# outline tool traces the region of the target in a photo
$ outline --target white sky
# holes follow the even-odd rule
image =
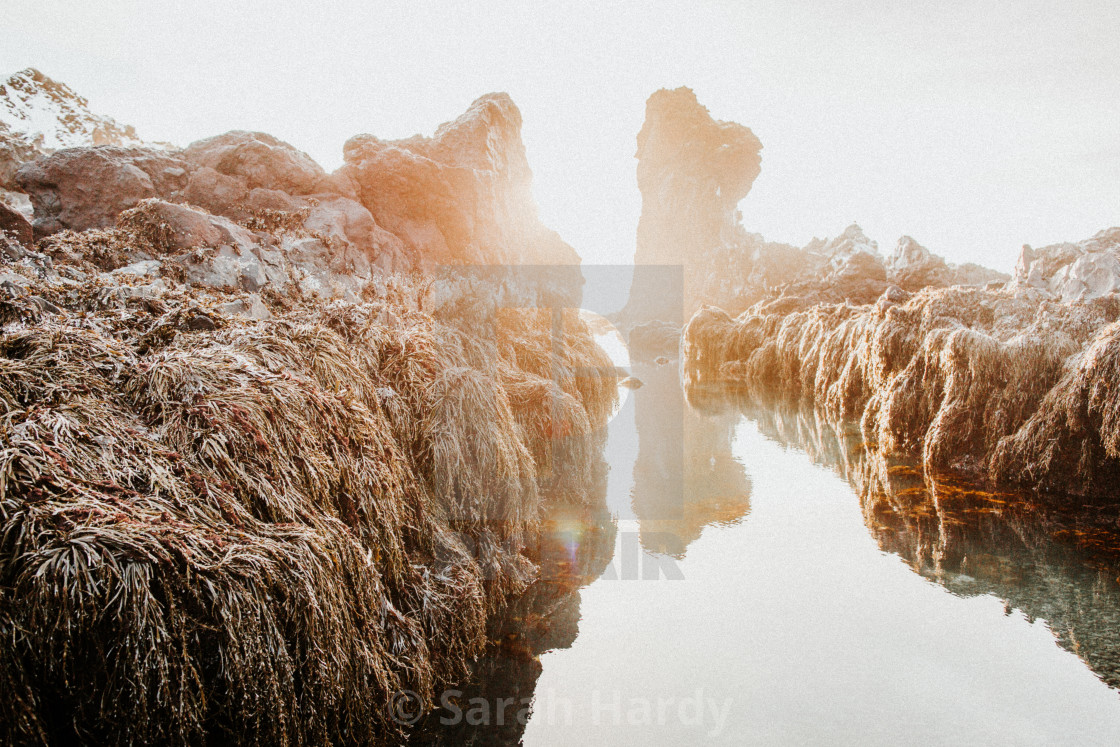
[[[143,138],[181,143],[236,128],[263,130],[290,141],[331,169],[340,164],[342,142],[361,131],[389,138],[431,132],[486,91],[508,91],[520,107],[541,216],[591,262],[629,262],[640,205],[633,156],[647,96],[659,87],[691,86],[716,117],[749,125],[764,143],[762,174],[742,206],[746,228],[799,246],[814,236],[834,235],[854,220],[887,252],[906,233],[954,261],[971,260],[1010,270],[1021,244],[1079,240],[1120,221],[1120,4],[1112,0],[933,2],[923,4],[893,0],[710,2],[352,2],[72,0],[4,0],[0,33],[0,74],[34,65],[89,98],[93,109],[136,126]]]

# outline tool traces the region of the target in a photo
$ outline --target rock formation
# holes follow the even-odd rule
[[[178,150],[116,144],[68,146],[21,164],[15,178],[34,206],[34,230],[20,213],[0,204],[0,399],[5,411],[0,477],[0,743],[257,743],[383,744],[405,739],[389,708],[394,692],[413,691],[426,711],[447,684],[461,680],[487,646],[487,623],[536,576],[541,509],[601,515],[606,469],[593,457],[617,395],[612,363],[573,309],[559,313],[559,335],[550,309],[509,309],[537,289],[419,272],[444,262],[579,262],[574,251],[536,221],[516,106],[499,94],[480,99],[465,116],[427,137],[396,144],[351,143],[347,166],[330,175],[292,146],[260,133],[232,132]]]
[[[82,231],[93,228],[108,228],[114,225],[120,213],[146,199],[159,197],[176,198],[186,185],[188,173],[186,163],[164,152],[142,147],[93,146],[66,149],[23,165],[17,172],[16,181],[19,188],[30,196],[35,215],[34,225],[37,238],[66,230]]]
[[[724,246],[741,243],[744,236],[736,204],[746,195],[760,172],[762,144],[748,128],[734,123],[715,121],[689,88],[656,91],[646,102],[646,118],[637,140],[637,178],[642,197],[642,211],[637,231],[634,285],[626,313],[630,321],[643,322],[655,319],[680,325],[682,314],[696,306],[711,257]],[[680,266],[682,276],[678,282],[659,269],[643,269],[652,266]],[[672,308],[657,308],[671,301]]]
[[[1114,228],[1085,243],[1040,249],[1015,281],[978,286],[926,287],[913,294],[891,285],[875,303],[828,302],[800,297],[765,300],[735,318],[709,307],[696,313],[686,329],[684,346],[690,377],[732,381],[762,395],[809,403],[834,422],[859,421],[867,444],[891,454],[917,454],[929,471],[963,471],[1029,487],[1082,494],[1109,494],[1120,473],[1116,395],[1111,384],[1120,352],[1120,293],[1091,294],[1084,286],[1068,301],[1070,282],[1092,278],[1097,290],[1110,285],[1098,275],[1069,272],[1080,261],[1101,268],[1116,249]],[[1033,266],[1063,277],[1043,290],[1024,282]],[[908,243],[899,254],[921,255]]]
[[[1014,278],[974,265],[954,266],[905,235],[886,259],[857,224],[830,240],[815,239],[803,248],[771,243],[743,231],[735,207],[758,174],[758,142],[744,127],[712,121],[689,90],[660,91],[650,99],[638,150],[643,209],[637,256],[639,262],[685,264],[685,306],[690,312],[705,302],[726,308],[700,308],[686,327],[683,344],[686,375],[697,381],[730,381],[759,393],[809,403],[835,422],[859,421],[867,444],[890,453],[920,455],[927,470],[958,470],[1031,487],[1084,494],[1110,492],[1120,474],[1120,404],[1112,386],[1120,356],[1120,229],[1110,229],[1079,243],[1024,249]],[[634,293],[656,298],[661,289],[635,281]],[[638,296],[627,311],[649,302]]]
[[[132,127],[120,124],[111,118],[93,113],[88,106],[88,101],[63,84],[55,81],[31,67],[12,75],[0,85],[0,197],[16,198],[5,193],[18,191],[14,175],[21,164],[64,148],[96,145],[137,146],[145,145]]]
[[[346,165],[330,175],[305,153],[265,133],[235,131],[198,141],[181,150],[106,145],[67,148],[21,165],[13,182],[31,198],[36,236],[41,238],[65,230],[80,231],[113,227],[122,213],[149,199],[188,204],[252,227],[289,215],[297,216],[308,234],[298,248],[304,255],[317,256],[339,251],[364,258],[376,271],[402,271],[451,264],[514,265],[579,265],[579,257],[572,248],[539,222],[531,191],[531,175],[520,134],[521,114],[506,94],[492,94],[478,99],[463,116],[438,128],[433,138],[418,136],[400,141],[382,141],[371,135],[356,136],[345,145]]]
[[[884,259],[875,243],[855,223],[831,240],[815,239],[801,249],[746,232],[737,203],[747,195],[760,172],[760,142],[749,129],[735,123],[715,121],[689,88],[657,91],[647,102],[645,123],[638,137],[638,183],[642,196],[642,213],[638,229],[635,261],[640,282],[643,265],[680,265],[683,270],[683,309],[687,315],[706,303],[740,312],[763,298],[782,296],[809,304],[823,301],[865,303],[876,300],[891,284],[907,291],[960,284],[979,285],[1008,277],[975,265],[953,266],[906,236],[890,256]],[[637,323],[652,318],[666,320],[664,315],[647,307],[667,290],[652,279],[637,283],[627,312]]]
[[[699,103],[693,91],[687,88],[657,91],[647,100],[645,121],[639,134],[636,156],[638,160],[637,179],[643,202],[637,237],[635,264],[678,264],[691,265],[704,262],[712,250],[723,244],[736,242],[742,235],[737,205],[748,193],[761,168],[761,143],[751,130],[738,124],[713,120],[706,108]]]
[[[432,138],[419,136],[397,141],[383,141],[371,135],[358,135],[347,142],[344,149],[346,164],[338,173],[356,185],[362,201],[378,223],[399,237],[423,264],[578,264],[578,254],[557,235],[540,224],[531,192],[531,175],[520,134],[521,114],[507,94],[491,94],[477,99],[461,117],[440,126]]]
[[[1029,245],[1024,246],[1016,267],[1015,282],[1020,285],[1041,289],[1059,297],[1064,301],[1089,300],[1120,291],[1120,228],[1111,228],[1100,232],[1091,238],[1077,243],[1063,243],[1034,250]]]

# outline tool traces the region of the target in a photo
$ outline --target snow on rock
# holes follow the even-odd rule
[[[89,145],[139,146],[144,144],[133,127],[120,124],[110,117],[95,114],[90,111],[87,100],[77,94],[65,84],[57,82],[32,67],[14,74],[0,85],[0,120],[9,133],[20,137],[41,152],[50,152],[64,148]]]

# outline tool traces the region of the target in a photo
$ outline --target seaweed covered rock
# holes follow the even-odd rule
[[[64,230],[82,230],[113,227],[120,213],[149,198],[175,199],[187,183],[188,164],[164,151],[142,147],[95,146],[66,149],[21,166],[16,175],[17,183],[30,197],[35,213],[34,227],[36,236],[42,237]]]
[[[1078,493],[1109,493],[1112,482],[1099,476],[1115,474],[1120,464],[1109,396],[1112,356],[1120,351],[1113,324],[1120,316],[1120,297],[1116,294],[1064,304],[1045,291],[1011,284],[1006,288],[956,287],[923,289],[911,295],[895,287],[873,304],[796,304],[784,308],[779,301],[759,304],[734,319],[718,309],[704,308],[692,317],[685,330],[683,348],[690,379],[731,381],[761,395],[808,403],[834,422],[859,421],[866,441],[887,453],[919,455],[928,470],[960,470],[1035,487]]]
[[[439,127],[432,138],[417,136],[403,140],[385,141],[368,134],[351,138],[344,146],[345,164],[336,177],[357,184],[361,201],[369,210],[378,224],[401,239],[406,247],[426,266],[445,264],[578,264],[579,256],[560,237],[540,224],[531,191],[531,175],[520,133],[522,121],[520,112],[507,94],[490,94],[477,99],[462,116]]]
[[[426,707],[484,651],[487,619],[534,579],[533,539],[545,490],[561,484],[563,496],[579,501],[591,476],[577,459],[595,446],[615,398],[614,378],[587,378],[584,372],[611,366],[576,313],[567,313],[558,340],[548,310],[480,318],[462,314],[453,280],[444,282],[445,312],[424,312],[424,297],[432,286],[393,276],[366,288],[364,301],[325,303],[300,292],[257,296],[182,283],[159,268],[185,246],[246,239],[223,220],[177,205],[145,203],[125,215],[117,230],[60,233],[42,244],[52,255],[0,253],[16,293],[0,292],[0,397],[6,413],[0,452],[0,661],[0,741],[195,744],[203,742],[382,744],[401,737],[388,706],[393,692],[412,690]],[[155,241],[168,253],[108,273],[99,268],[151,250]]]

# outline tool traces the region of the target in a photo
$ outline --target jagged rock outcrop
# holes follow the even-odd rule
[[[1010,279],[1009,275],[972,263],[957,265],[946,262],[942,257],[934,254],[909,236],[903,236],[885,262],[888,280],[893,284],[907,291],[913,292],[925,287],[945,287],[954,285],[981,286],[991,283],[1003,283]]]
[[[346,143],[346,166],[329,175],[311,157],[288,144],[264,133],[235,131],[198,141],[181,150],[158,151],[147,147],[70,147],[21,166],[15,183],[31,197],[36,236],[114,226],[120,214],[146,199],[186,203],[254,228],[293,214],[311,235],[292,253],[315,257],[341,250],[362,253],[378,271],[400,271],[443,264],[579,264],[579,257],[572,248],[539,222],[531,191],[531,175],[520,134],[521,113],[505,93],[480,97],[463,116],[440,127],[433,138],[419,136],[389,143],[365,134]]]
[[[336,176],[356,184],[362,201],[378,224],[399,237],[423,265],[458,264],[579,264],[578,254],[555,233],[540,224],[531,191],[531,175],[520,133],[521,113],[507,94],[490,94],[477,99],[462,116],[439,127],[432,138],[417,136],[403,140],[385,141],[368,134],[351,138],[344,147],[345,164]]]
[[[973,264],[953,265],[907,236],[902,237],[890,255],[883,257],[876,242],[869,239],[859,225],[853,224],[830,240],[814,239],[802,248],[766,241],[760,235],[746,234],[743,243],[726,245],[711,254],[707,272],[699,291],[699,300],[737,314],[764,300],[782,309],[805,308],[817,303],[872,303],[885,293],[911,293],[926,287],[975,286],[1005,282],[1011,276]]]
[[[704,284],[711,278],[712,259],[724,246],[742,244],[746,235],[739,223],[738,203],[749,191],[761,168],[761,143],[749,129],[738,124],[714,120],[690,88],[660,89],[646,101],[646,118],[637,140],[637,178],[642,200],[635,255],[636,268],[630,300],[619,322],[640,323],[654,319],[680,325],[686,313],[699,304]],[[680,278],[674,278],[657,267],[680,267]]]
[[[647,101],[646,120],[638,137],[638,183],[643,199],[634,260],[639,267],[631,300],[624,315],[636,321],[665,317],[649,305],[667,293],[652,273],[642,282],[642,265],[680,265],[683,269],[683,307],[688,315],[707,302],[739,312],[762,300],[779,298],[786,309],[827,302],[872,303],[893,285],[907,291],[960,284],[981,285],[1008,277],[975,265],[953,266],[906,236],[886,259],[855,223],[831,240],[815,239],[801,249],[745,232],[736,204],[747,195],[760,170],[760,142],[749,129],[735,123],[715,121],[688,88],[658,91]]]
[[[672,90],[662,89],[651,95],[646,104],[646,118],[637,140],[637,179],[643,202],[637,237],[635,264],[692,264],[705,261],[711,251],[722,244],[737,241],[741,235],[737,204],[748,193],[761,168],[761,143],[749,128],[735,123],[714,120],[690,88],[679,88]]]
[[[1087,300],[1114,293],[1120,289],[1120,228],[1111,228],[1100,232],[1091,238],[1077,243],[1056,244],[1035,250],[1028,245],[1024,246],[1016,267],[1015,280],[1017,284],[1040,289],[1059,297],[1064,301]]]
[[[909,236],[903,236],[885,262],[887,274],[892,283],[908,291],[914,291],[927,286],[942,286],[950,284],[950,271],[947,263],[940,257],[934,254]]]
[[[175,199],[187,184],[189,164],[164,151],[141,147],[96,146],[66,149],[23,165],[17,172],[16,180],[21,190],[29,194],[35,213],[34,228],[38,238],[63,230],[83,231],[88,229],[113,227],[120,213],[149,198]]]
[[[109,117],[93,113],[88,106],[88,100],[77,94],[65,84],[55,81],[34,68],[28,68],[12,75],[0,85],[0,119],[10,131],[44,152],[84,145],[140,146],[144,144],[133,127],[121,124]]]

